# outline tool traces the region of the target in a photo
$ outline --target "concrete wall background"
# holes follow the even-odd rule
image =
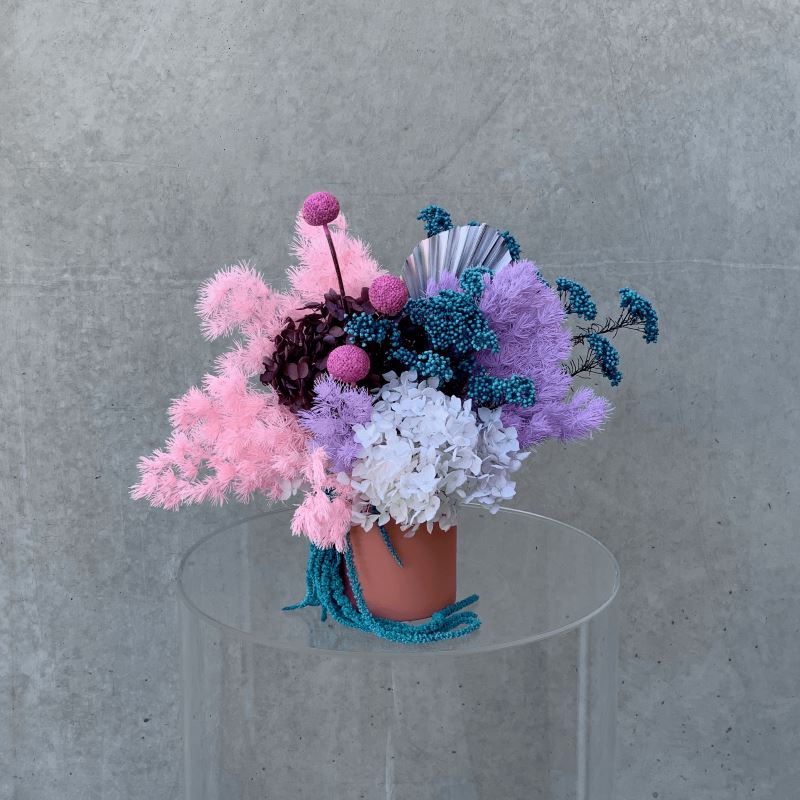
[[[588,446],[546,448],[527,466],[519,504],[586,527],[615,550],[625,573],[619,740],[619,798],[793,799],[800,781],[799,622],[796,310],[800,301],[798,106],[800,18],[793,2],[460,2],[220,3],[175,0],[93,3],[3,1],[0,34],[0,335],[0,603],[0,796],[22,800],[177,798],[180,793],[177,614],[171,580],[181,551],[201,535],[244,512],[234,506],[166,514],[127,500],[136,459],[167,434],[166,404],[208,368],[214,350],[202,341],[192,310],[196,286],[221,264],[249,257],[273,280],[287,264],[293,214],[307,192],[326,187],[341,198],[354,230],[372,242],[380,262],[395,269],[422,235],[414,214],[426,202],[441,202],[460,220],[474,217],[507,225],[546,274],[583,277],[603,299],[628,280],[658,301],[666,336],[658,349],[626,348],[614,422]]]

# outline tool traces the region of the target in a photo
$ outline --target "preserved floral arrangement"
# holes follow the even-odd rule
[[[275,292],[247,263],[223,269],[201,288],[197,307],[207,339],[233,335],[233,347],[218,358],[214,371],[170,406],[173,431],[165,447],[142,459],[132,496],[165,508],[207,501],[222,503],[229,495],[245,502],[258,492],[276,501],[304,492],[291,522],[292,533],[310,540],[305,605],[320,605],[339,622],[401,642],[422,642],[464,635],[480,625],[474,612],[463,610],[476,596],[455,604],[455,566],[429,604],[386,605],[368,585],[362,564],[379,541],[382,556],[410,582],[394,592],[419,598],[426,590],[413,582],[415,559],[428,583],[441,583],[431,558],[454,559],[458,505],[479,503],[492,513],[515,494],[514,475],[534,446],[551,437],[564,441],[589,437],[608,416],[611,404],[588,387],[574,388],[575,377],[601,373],[614,387],[620,383],[619,354],[610,339],[622,329],[637,330],[648,344],[658,339],[658,317],[650,302],[628,287],[620,289],[619,312],[600,323],[592,296],[578,282],[559,277],[551,287],[532,262],[524,259],[512,234],[477,222],[455,227],[445,209],[430,205],[420,213],[427,235],[407,259],[401,277],[382,271],[364,243],[350,234],[335,196],[320,191],[307,198],[297,219],[294,252],[298,264],[288,270],[289,291]],[[425,617],[431,621],[415,625],[407,622]]]

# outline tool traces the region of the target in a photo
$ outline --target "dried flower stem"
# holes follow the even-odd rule
[[[610,333],[615,336],[617,331],[626,328],[632,328],[636,330],[643,331],[643,325],[641,320],[635,317],[627,310],[621,312],[617,319],[609,318],[603,324],[595,323],[590,326],[578,328],[579,333],[573,336],[573,345],[583,344],[588,336],[593,333],[602,334]]]
[[[323,227],[330,250],[337,278],[340,295],[342,297],[346,309],[347,303],[345,297],[345,291],[341,272],[337,256],[330,231],[327,223],[323,223],[322,227]]]
[[[600,366],[598,361],[591,351],[581,358],[572,358],[567,366],[567,372],[573,377],[580,375],[587,377],[591,374],[600,372]]]

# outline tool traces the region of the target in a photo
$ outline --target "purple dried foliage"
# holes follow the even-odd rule
[[[298,412],[301,425],[314,437],[310,447],[322,447],[330,460],[330,469],[334,472],[349,472],[353,462],[360,452],[360,446],[355,441],[352,427],[356,424],[369,424],[372,414],[372,403],[369,393],[363,389],[343,385],[327,375],[318,379],[315,385],[315,398],[311,410]]]

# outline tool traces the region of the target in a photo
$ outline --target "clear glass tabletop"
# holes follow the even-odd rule
[[[466,506],[461,511],[458,530],[458,600],[475,592],[481,596],[474,608],[483,622],[479,631],[463,638],[419,646],[400,645],[344,627],[332,621],[321,622],[318,607],[285,612],[282,607],[301,600],[305,592],[306,541],[290,536],[291,507],[283,507],[249,518],[205,537],[186,553],[178,574],[179,593],[189,612],[246,640],[284,650],[359,655],[415,657],[439,654],[471,654],[513,647],[552,637],[576,627],[602,612],[613,601],[619,586],[619,568],[613,555],[599,542],[587,534],[561,522],[527,512],[505,509],[494,515],[481,508]]]

